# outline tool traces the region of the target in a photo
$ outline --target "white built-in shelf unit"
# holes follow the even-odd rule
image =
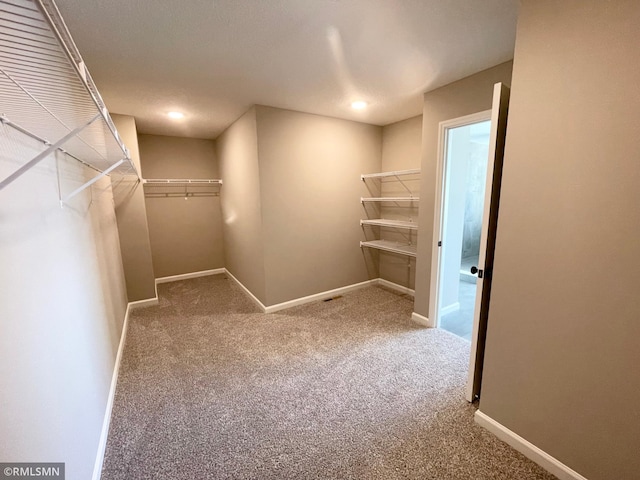
[[[382,239],[361,241],[360,246],[394,253],[411,257],[417,257],[417,248],[412,239],[418,228],[418,224],[411,220],[405,220],[378,218],[372,219],[360,219],[361,226],[379,227],[404,230],[410,230],[405,236],[407,242],[400,242]],[[361,203],[371,202],[380,204],[391,203],[399,204],[408,203],[410,207],[416,209],[419,199],[410,187],[411,183],[408,179],[416,180],[420,173],[418,169],[376,173],[361,175],[361,180],[365,182],[369,180],[383,182],[391,181],[399,183],[407,192],[406,196],[361,197]]]
[[[0,0],[0,121],[3,129],[12,128],[43,143],[43,150],[7,177],[0,180],[1,190],[36,165],[54,151],[59,150],[96,171],[96,176],[60,200],[64,202],[91,185],[100,178],[111,173],[139,176],[128,151],[117,131],[102,99],[69,33],[55,4],[50,0]]]

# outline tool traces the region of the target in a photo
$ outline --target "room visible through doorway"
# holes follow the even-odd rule
[[[448,129],[446,143],[444,198],[444,204],[442,222],[442,242],[441,275],[438,308],[439,326],[444,329],[470,341],[472,335],[474,310],[476,302],[476,291],[477,273],[475,268],[478,264],[485,193],[491,122],[488,120]]]

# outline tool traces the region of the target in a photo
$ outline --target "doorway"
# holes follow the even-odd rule
[[[435,317],[436,325],[471,342],[472,335],[478,276],[477,269],[479,257],[486,186],[490,135],[490,110],[479,114],[453,120],[443,129],[442,170],[442,195],[439,276]]]
[[[510,92],[508,87],[501,83],[496,83],[493,90],[492,110],[440,123],[438,150],[437,185],[432,256],[431,285],[429,314],[435,326],[462,329],[455,333],[470,340],[470,358],[466,397],[469,402],[480,397],[485,344],[488,323],[502,173]],[[476,224],[467,226],[464,222],[475,222],[474,213],[480,203],[476,204],[477,198],[482,198],[479,248],[476,255]],[[461,315],[471,311],[471,332],[468,338],[468,322],[446,319],[446,315],[457,310]],[[484,182],[475,179],[485,170]],[[474,159],[485,158],[487,163],[474,163]],[[489,130],[489,140],[485,148],[487,126]],[[465,249],[465,226],[469,238]],[[474,299],[473,306],[469,308],[469,298]],[[448,290],[447,281],[453,290]],[[483,195],[477,195],[482,188]]]

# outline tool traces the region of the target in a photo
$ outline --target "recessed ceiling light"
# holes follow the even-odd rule
[[[180,112],[172,111],[167,114],[170,118],[177,119],[179,119],[184,118],[184,114]]]
[[[351,107],[354,109],[360,110],[366,108],[368,104],[364,101],[355,101],[351,103]]]

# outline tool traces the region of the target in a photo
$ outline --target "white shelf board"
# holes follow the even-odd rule
[[[420,169],[411,169],[413,170],[408,170],[394,171],[378,173],[366,174],[361,175],[361,179],[364,180],[370,178],[379,178],[394,177],[408,175],[415,175],[420,174]]]
[[[0,9],[2,16],[0,23],[0,111],[3,123],[45,143],[66,152],[71,156],[101,172],[110,171],[137,174],[128,152],[120,137],[75,45],[54,3],[50,0],[0,0]],[[71,138],[64,138],[78,129]]]
[[[361,197],[361,202],[418,202],[420,197],[415,196],[410,197]]]
[[[360,244],[361,247],[367,247],[390,252],[409,256],[413,257],[417,256],[417,245],[411,245],[385,240],[373,240],[371,241],[361,241]]]
[[[397,220],[379,219],[369,219],[365,220],[360,220],[361,225],[383,226],[384,227],[400,228],[413,230],[417,230],[418,226],[417,223],[413,222]]]

